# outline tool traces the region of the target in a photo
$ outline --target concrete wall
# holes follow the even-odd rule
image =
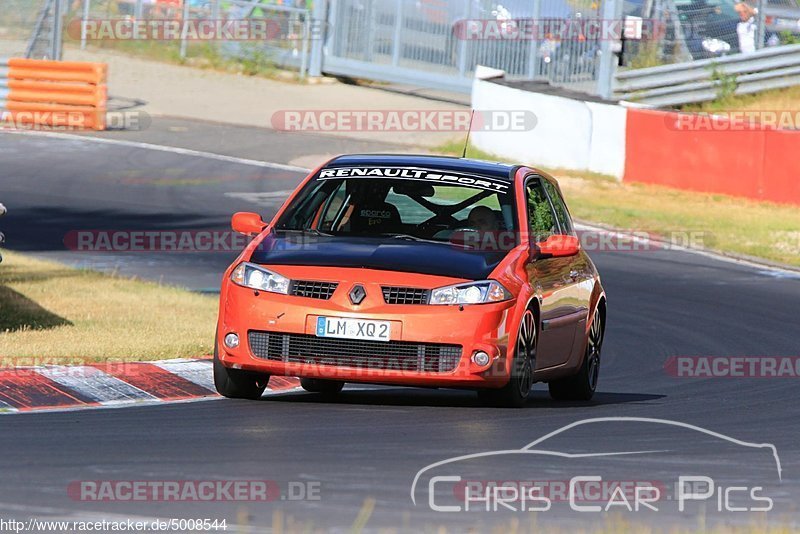
[[[626,109],[618,106],[596,103],[589,103],[562,97],[529,92],[478,79],[473,85],[472,106],[477,111],[512,111],[521,110],[532,111],[537,119],[535,127],[527,131],[473,131],[472,142],[476,147],[511,161],[545,167],[597,172],[611,175],[620,179],[624,176],[626,123]]]

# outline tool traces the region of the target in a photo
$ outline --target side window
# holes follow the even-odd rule
[[[319,226],[321,230],[326,231],[332,230],[335,219],[342,207],[346,198],[346,192],[343,181],[330,196],[323,206],[323,214]]]
[[[527,206],[530,234],[536,241],[540,242],[545,240],[552,235],[558,233],[558,229],[552,208],[543,188],[541,179],[537,177],[533,177],[528,180],[527,187]]]
[[[556,217],[563,234],[574,235],[573,225],[565,203],[560,193],[554,184],[547,180],[543,180],[545,190],[546,190],[554,208]]]

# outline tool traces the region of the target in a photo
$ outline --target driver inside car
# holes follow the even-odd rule
[[[499,220],[496,212],[486,206],[477,206],[470,211],[467,221],[469,227],[482,232],[495,232],[500,230]]]

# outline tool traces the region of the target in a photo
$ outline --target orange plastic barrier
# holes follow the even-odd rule
[[[47,82],[16,80],[9,80],[8,84],[10,100],[18,102],[47,102],[55,98],[62,104],[91,106],[98,107],[105,107],[107,100],[107,89],[105,85],[96,86],[57,82]]]
[[[7,80],[0,80],[0,86],[7,88],[6,116],[20,123],[72,128],[76,129],[89,128],[97,130],[104,130],[107,101],[107,65],[98,63],[39,60],[13,58],[8,60]]]
[[[800,204],[800,160],[797,156],[800,145],[800,131],[777,130],[764,127],[740,127],[725,118],[715,122],[687,120],[687,114],[649,110],[629,109],[627,116],[625,181],[662,185],[685,190],[724,194],[783,203]]]

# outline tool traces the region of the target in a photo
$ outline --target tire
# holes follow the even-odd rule
[[[307,378],[301,378],[300,382],[303,389],[309,392],[322,394],[328,396],[335,396],[341,391],[344,385],[344,382],[338,381],[319,379]]]
[[[219,359],[217,344],[215,341],[215,346],[213,364],[213,371],[215,388],[219,394],[227,398],[257,400],[260,399],[263,393],[266,388],[270,378],[268,374],[259,373],[225,367]]]
[[[522,318],[515,348],[510,380],[503,388],[494,390],[479,390],[478,394],[481,401],[485,404],[496,407],[519,408],[525,406],[533,384],[533,373],[535,369],[537,343],[538,339],[538,330],[536,317],[531,309],[527,309]]]
[[[591,327],[587,336],[586,351],[583,363],[578,373],[570,377],[553,381],[549,383],[550,396],[555,400],[564,401],[588,401],[592,399],[596,390],[599,376],[599,370],[601,359],[602,344],[604,339],[603,316],[599,307],[595,312]]]

